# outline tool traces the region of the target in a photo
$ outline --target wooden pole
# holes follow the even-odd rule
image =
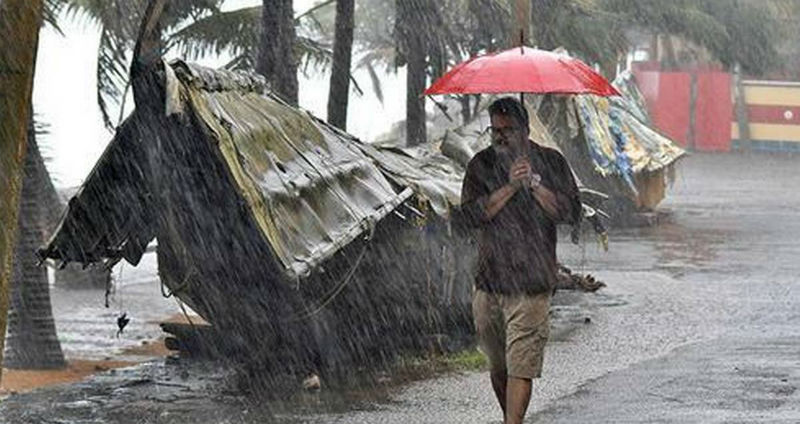
[[[749,118],[743,84],[741,74],[741,68],[738,63],[734,66],[733,81],[734,104],[739,134],[739,146],[738,150],[748,152],[752,150],[752,144],[750,136]]]
[[[698,74],[697,70],[692,70],[690,73],[690,88],[689,111],[689,124],[687,130],[687,147],[691,150],[696,150],[696,117],[697,109],[698,87]]]
[[[531,0],[516,0],[514,6],[515,22],[510,35],[509,36],[509,47],[526,46],[530,32],[531,20]]]
[[[13,249],[16,243],[19,203],[22,181],[22,170],[26,148],[35,61],[39,30],[42,20],[42,0],[3,0],[0,4],[0,365],[2,365],[9,301],[10,276],[12,267]],[[0,378],[2,378],[2,370],[0,366]]]
[[[522,49],[527,43],[528,36],[530,32],[531,20],[531,0],[516,0],[514,8],[515,18],[515,23],[510,36],[510,47],[519,47],[522,54],[523,50]],[[524,93],[520,93],[519,99],[520,103],[524,105]]]

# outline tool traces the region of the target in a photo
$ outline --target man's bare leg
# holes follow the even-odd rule
[[[493,371],[490,373],[492,386],[498,401],[500,405],[504,415],[504,420],[506,416],[507,382],[507,373],[506,369],[501,371]]]
[[[522,424],[524,418],[530,401],[532,384],[531,379],[527,379],[514,377],[507,378],[506,403],[507,408],[505,424]]]

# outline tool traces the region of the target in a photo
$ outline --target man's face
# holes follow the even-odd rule
[[[509,116],[500,114],[495,114],[490,117],[491,126],[490,128],[493,148],[500,154],[507,155],[514,157],[518,156],[521,152],[527,140],[527,129],[520,126],[515,119]]]

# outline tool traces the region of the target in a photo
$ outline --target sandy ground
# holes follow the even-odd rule
[[[66,368],[55,370],[31,370],[3,369],[2,380],[0,384],[0,396],[4,395],[29,392],[33,389],[80,381],[90,375],[116,368],[131,366],[135,362],[106,360],[76,360],[68,361]]]
[[[3,368],[2,377],[0,381],[0,397],[13,394],[30,392],[35,389],[82,381],[92,375],[115,369],[132,366],[144,362],[164,358],[173,353],[164,346],[164,336],[150,340],[141,340],[136,346],[126,342],[126,346],[110,353],[104,359],[68,358],[66,367],[61,369],[44,370],[12,369]],[[163,322],[188,323],[186,316],[181,313],[167,316],[162,320],[156,320],[149,324],[156,324]],[[204,322],[199,316],[190,316],[191,321],[196,324]]]

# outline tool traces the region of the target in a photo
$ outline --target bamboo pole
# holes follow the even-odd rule
[[[19,208],[19,198],[22,182],[22,170],[26,146],[38,35],[42,20],[42,0],[3,0],[0,4],[0,366],[4,348],[9,300],[10,277],[15,243]],[[2,368],[0,367],[0,378],[2,378]]]

